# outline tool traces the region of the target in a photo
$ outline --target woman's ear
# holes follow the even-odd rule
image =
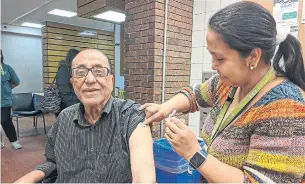
[[[262,55],[262,50],[259,48],[254,48],[251,52],[249,56],[247,57],[246,62],[247,67],[252,70],[257,67],[258,64],[261,59]]]

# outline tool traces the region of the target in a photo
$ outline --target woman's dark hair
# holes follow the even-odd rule
[[[210,18],[209,25],[210,29],[214,31],[233,49],[239,52],[242,57],[246,57],[250,55],[251,51],[255,48],[259,48],[261,49],[264,62],[270,63],[274,55],[273,64],[273,66],[276,71],[277,75],[286,77],[305,91],[305,72],[300,43],[294,36],[290,35],[287,36],[286,40],[280,43],[278,51],[274,57],[275,50],[277,45],[276,40],[277,31],[276,28],[276,23],[272,15],[262,6],[256,3],[247,1],[234,3],[219,11]],[[280,61],[283,55],[284,61],[284,66],[280,66]]]
[[[80,51],[76,49],[73,48],[69,50],[66,56],[66,60],[65,61],[70,65],[71,65],[73,60],[76,56],[78,54],[79,54]]]
[[[1,63],[4,63],[4,59],[3,54],[1,49]]]

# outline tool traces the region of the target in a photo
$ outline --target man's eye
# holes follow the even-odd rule
[[[76,74],[81,76],[86,74],[86,71],[84,70],[78,70],[76,73]]]
[[[95,69],[94,71],[96,75],[103,76],[106,74],[105,70],[103,69]]]
[[[95,70],[95,73],[100,74],[104,73],[103,72],[102,70]]]
[[[225,59],[217,59],[217,61],[221,62]]]

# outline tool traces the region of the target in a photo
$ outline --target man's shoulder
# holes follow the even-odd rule
[[[123,127],[124,132],[123,130],[124,137],[125,137],[128,144],[129,140],[129,139],[131,135],[134,131],[137,128],[138,124],[142,123],[145,119],[145,111],[139,109],[140,105],[140,104],[132,100],[126,99],[127,100],[119,99],[115,98],[113,102],[113,106],[111,107],[115,108],[117,114],[115,115],[119,117],[120,124],[122,124],[124,128]]]
[[[141,110],[139,110],[140,104],[138,104],[138,103],[134,101],[129,99],[125,99],[113,98],[113,106],[118,107],[121,113],[122,112],[127,111],[136,112]]]
[[[77,115],[78,112],[79,114],[79,106],[80,104],[78,103],[73,105],[72,105],[64,109],[60,112],[59,116],[64,117],[66,117],[71,115],[75,116],[73,115]]]

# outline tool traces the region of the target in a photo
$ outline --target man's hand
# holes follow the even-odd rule
[[[36,183],[41,180],[45,177],[45,173],[39,170],[35,170],[25,175],[16,181],[14,182],[17,183]]]

